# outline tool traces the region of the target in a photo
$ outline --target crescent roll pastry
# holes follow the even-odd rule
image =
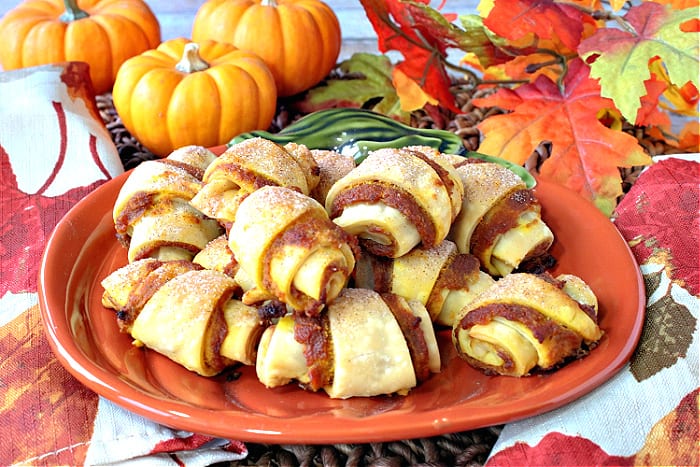
[[[216,155],[210,150],[202,146],[190,145],[178,148],[172,151],[165,160],[168,163],[181,166],[190,173],[198,180],[202,180],[206,169],[216,159]]]
[[[322,205],[308,196],[285,187],[267,186],[250,193],[241,203],[229,234],[229,245],[244,272],[256,286],[243,294],[243,302],[253,304],[269,299],[276,299],[303,313],[317,314],[327,302],[332,301],[346,284],[355,266],[356,239],[331,221]]]
[[[193,257],[192,262],[201,265],[204,269],[216,270],[224,273],[231,277],[235,277],[240,268],[236,259],[229,247],[228,243],[228,239],[224,233],[212,240],[201,250]]]
[[[491,374],[515,376],[525,376],[536,370],[549,370],[559,366],[571,358],[582,356],[597,343],[603,334],[597,323],[597,300],[595,294],[582,279],[572,275],[563,275],[553,278],[548,274],[513,273],[500,279],[491,287],[477,297],[462,310],[463,314],[453,327],[452,339],[459,355],[473,366]]]
[[[540,215],[541,206],[533,193],[514,172],[497,164],[489,162],[471,162],[456,167],[465,188],[465,194],[462,209],[452,227],[449,238],[456,243],[461,252],[470,252],[478,258],[485,269],[494,276],[504,276],[516,269],[522,262],[545,254],[553,243],[553,234]]]
[[[390,292],[400,295],[409,300],[417,300],[426,306],[433,322],[451,327],[459,311],[478,294],[493,284],[495,279],[481,270],[478,260],[472,255],[459,253],[455,244],[447,239],[439,245],[429,249],[415,248],[401,257],[392,259],[366,253],[359,256],[353,277],[355,287],[368,288],[381,293]]]
[[[130,333],[134,321],[147,301],[151,298],[154,292],[171,279],[185,272],[201,269],[201,266],[185,260],[162,261],[152,258],[144,258],[130,263],[114,271],[102,280],[101,284],[104,289],[102,300],[103,306],[117,310],[117,321],[121,331]]]
[[[260,381],[268,387],[277,387],[295,381],[308,390],[316,391],[322,389],[332,398],[342,399],[357,396],[371,396],[396,393],[405,394],[417,384],[440,370],[440,356],[435,335],[426,309],[417,301],[408,301],[395,294],[379,294],[371,290],[347,288],[331,303],[323,314],[313,317],[296,314],[289,314],[265,330],[259,345],[256,372]]]
[[[250,365],[254,364],[257,351],[257,345],[265,325],[256,308],[248,306],[232,297],[237,285],[233,279],[218,271],[202,269],[196,264],[185,261],[162,262],[152,259],[144,259],[127,265],[115,271],[102,281],[105,291],[103,295],[103,305],[116,310],[121,330],[130,334],[134,339],[134,345],[144,346],[164,355],[192,371],[204,376],[213,376],[235,362]]]
[[[434,247],[445,239],[461,205],[463,188],[462,183],[454,168],[447,160],[432,153],[426,154],[415,148],[392,149],[385,148],[371,152],[367,158],[330,188],[325,202],[325,206],[332,220],[350,233],[359,237],[361,245],[373,254],[395,258],[403,255],[419,244],[426,248]]]
[[[121,188],[113,209],[113,218],[118,239],[128,250],[128,260],[132,261],[146,257],[153,257],[163,260],[190,259],[211,240],[222,233],[221,227],[216,220],[211,219],[190,205],[190,201],[202,187],[201,177],[205,169],[215,157],[211,151],[198,146],[190,146],[173,151],[167,158],[142,162],[134,169]]]
[[[306,146],[289,143],[283,146],[269,140],[257,137],[232,145],[207,168],[203,178],[204,186],[191,201],[194,207],[228,227],[235,218],[236,210],[243,199],[250,193],[263,186],[284,186],[308,195],[319,182],[319,169],[309,150]]]
[[[338,180],[349,173],[356,165],[354,158],[351,156],[342,154],[336,151],[328,150],[312,149],[311,153],[319,168],[319,181],[316,187],[311,191],[310,196],[319,202],[325,205],[326,196],[332,185]]]

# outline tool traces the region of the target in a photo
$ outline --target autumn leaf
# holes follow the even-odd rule
[[[698,0],[653,0],[657,3],[669,5],[676,9],[682,9],[694,7],[698,7],[700,3]]]
[[[493,7],[484,20],[484,24],[494,33],[504,38],[514,41],[527,40],[531,37],[533,42],[538,38],[553,40],[558,39],[571,50],[575,50],[581,40],[584,26],[588,16],[573,6],[549,0],[495,0]]]
[[[676,86],[671,82],[660,58],[651,59],[649,66],[653,76],[666,83],[666,89],[663,95],[667,102],[663,101],[658,104],[663,108],[682,115],[698,117],[698,109],[699,95],[698,90],[693,83],[689,82],[682,86]]]
[[[657,56],[661,58],[672,83],[682,86],[689,82],[698,87],[699,46],[697,32],[682,32],[680,25],[696,18],[698,14],[698,8],[689,8],[682,10],[673,10],[662,5],[651,2],[645,2],[637,6],[631,7],[624,18],[634,31],[618,28],[602,28],[590,37],[582,41],[578,48],[581,57],[591,65],[591,76],[600,80],[601,92],[602,96],[610,98],[628,121],[635,122],[641,105],[640,98],[646,94],[645,80],[650,77],[649,62]]]
[[[575,191],[593,202],[607,215],[611,214],[622,191],[619,167],[640,166],[650,164],[650,158],[631,135],[605,127],[597,118],[598,109],[611,107],[611,101],[601,96],[598,83],[589,76],[587,66],[579,59],[571,62],[561,90],[556,83],[544,76],[540,76],[535,82],[517,87],[513,90],[504,88],[489,96],[472,100],[477,107],[497,106],[513,112],[489,117],[481,122],[478,127],[484,136],[479,152],[503,158],[522,165],[540,142],[547,141],[552,143],[551,157],[544,162],[541,168],[541,176],[550,179]]]
[[[671,123],[668,113],[662,112],[659,106],[659,100],[668,87],[667,83],[660,79],[656,75],[652,75],[651,78],[645,81],[645,88],[648,93],[640,98],[641,105],[636,117],[635,125],[640,126],[655,126],[665,128],[669,128]]]
[[[513,53],[508,51],[513,47],[505,41],[495,35],[484,26],[483,22],[483,18],[477,15],[472,14],[470,15],[460,15],[459,20],[463,33],[459,35],[455,34],[456,41],[455,48],[465,51],[477,57],[480,65],[485,68],[502,64],[507,62],[513,59]]]
[[[697,120],[695,121],[686,123],[679,133],[679,138],[677,146],[680,149],[690,153],[695,153],[700,151],[700,125]]]
[[[401,95],[401,110],[405,112],[410,112],[422,108],[428,104],[435,106],[438,102],[422,90],[419,85],[408,77],[399,69],[395,69],[393,75],[393,84],[396,89],[397,94]]]
[[[54,197],[44,196],[45,186],[38,193],[30,194],[23,192],[18,188],[17,179],[5,150],[0,145],[0,188],[3,193],[3,206],[0,222],[0,251],[1,255],[0,266],[7,274],[3,276],[3,281],[0,285],[0,297],[9,291],[13,293],[36,292],[39,267],[44,246],[56,224],[70,208],[104,181],[98,181],[86,186],[74,188],[59,196]]]
[[[410,119],[410,113],[403,111],[392,78],[393,67],[388,56],[364,53],[357,53],[338,64],[338,68],[344,75],[340,78],[332,78],[308,91],[303,100],[299,101],[296,105],[299,110],[305,114],[324,109],[341,107],[360,108],[370,109],[407,123]]]
[[[450,91],[452,79],[445,68],[444,63],[447,47],[456,43],[453,34],[457,34],[461,31],[452,25],[438,12],[421,3],[401,0],[361,0],[367,16],[378,37],[378,47],[381,52],[387,52],[393,50],[400,52],[406,60],[398,62],[395,66],[408,77],[412,79],[427,93],[448,109],[459,112],[455,102],[455,97]]]
[[[0,416],[4,422],[0,426],[0,437],[4,440],[11,440],[11,446],[4,441],[1,457],[4,465],[33,465],[28,459],[41,459],[41,465],[84,465],[87,448],[91,440],[99,399],[98,395],[71,376],[54,356],[47,339],[38,305],[35,305],[0,327],[0,346],[3,350],[2,374],[3,396],[0,401]],[[71,429],[39,430],[17,430],[28,423],[37,423],[47,427],[71,426]],[[11,263],[15,268],[20,263]]]

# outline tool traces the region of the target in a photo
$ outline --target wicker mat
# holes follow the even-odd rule
[[[419,466],[450,467],[479,466],[484,464],[501,431],[502,425],[433,437],[381,443],[325,445],[271,445],[248,443],[249,455],[245,460],[226,464],[227,467],[259,465],[272,466],[361,466],[384,467]],[[482,110],[471,105],[471,99],[487,91],[476,90],[466,84],[456,83],[453,91],[463,112],[457,115],[444,113],[440,121],[435,121],[435,113],[431,116],[421,111],[413,113],[411,125],[416,127],[446,129],[461,136],[467,150],[477,150],[479,142],[479,131],[476,126],[485,118],[501,111],[497,109]],[[144,160],[155,159],[154,155],[144,148],[123,126],[113,106],[111,95],[106,94],[97,97],[98,109],[116,145],[125,169],[131,169]],[[303,115],[294,110],[294,101],[280,101],[277,114],[269,130],[275,133]],[[629,129],[652,156],[669,152],[669,148],[634,129]],[[550,147],[546,141],[536,148],[526,166],[534,172],[549,155]],[[623,189],[626,194],[642,168],[621,169],[623,180]]]

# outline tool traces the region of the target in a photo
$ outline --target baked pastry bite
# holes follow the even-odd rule
[[[517,269],[523,262],[546,254],[554,240],[553,234],[541,217],[541,207],[532,190],[527,188],[524,182],[512,171],[494,162],[464,162],[456,168],[465,189],[462,208],[451,228],[448,238],[456,243],[460,252],[472,254],[478,258],[483,268],[493,276],[502,277]]]
[[[198,265],[186,260],[161,261],[154,258],[143,258],[127,264],[113,271],[100,282],[104,290],[101,299],[103,306],[114,309],[116,313],[117,322],[121,331],[130,333],[134,322],[144,305],[161,286],[173,278],[185,272],[202,268]]]
[[[244,273],[254,285],[243,296],[243,301],[248,304],[254,304],[271,299],[276,299],[288,305],[294,310],[311,315],[318,314],[327,303],[333,300],[346,285],[354,267],[357,242],[355,238],[330,221],[322,205],[310,197],[288,188],[275,186],[267,186],[254,191],[242,201],[229,233],[229,246]]]
[[[404,255],[419,244],[426,249],[439,244],[445,239],[461,205],[463,186],[453,167],[446,159],[425,154],[417,149],[402,149],[384,148],[372,152],[355,168],[331,186],[326,199],[325,206],[332,220],[347,231],[358,237],[362,246],[373,254],[395,258]]]
[[[570,274],[553,277],[548,274],[513,273],[502,278],[467,305],[453,327],[452,338],[459,355],[473,366],[491,374],[514,376],[525,376],[535,372],[555,369],[570,360],[586,354],[604,335],[597,323],[598,302],[595,294],[581,278]]]
[[[342,154],[332,150],[312,149],[311,154],[319,168],[319,181],[316,187],[311,191],[310,196],[323,205],[325,205],[326,196],[332,185],[338,180],[349,173],[356,165],[354,158],[351,156]]]
[[[480,269],[479,261],[472,255],[458,252],[456,245],[447,239],[439,245],[430,249],[415,248],[408,253],[398,258],[390,258],[380,257],[367,252],[359,256],[353,276],[355,286],[374,290],[381,293],[390,292],[400,295],[409,300],[418,300],[426,307],[434,323],[451,327],[462,308],[477,295],[494,283],[494,279]]]
[[[290,143],[284,146],[263,138],[256,137],[231,145],[207,169],[203,177],[204,186],[191,201],[192,205],[228,228],[235,218],[238,207],[244,198],[254,191],[264,186],[283,186],[307,195],[319,182],[319,169],[309,150],[306,146]]]
[[[277,387],[294,382],[311,391],[323,390],[332,398],[342,399],[352,397],[391,394],[405,394],[418,384],[440,370],[440,356],[433,328],[427,310],[417,301],[408,301],[395,294],[380,294],[371,290],[345,288],[323,314],[313,317],[290,313],[265,330],[259,346],[256,368],[257,377],[266,387]]]
[[[232,278],[218,271],[204,269],[193,263],[184,261],[162,262],[152,259],[145,259],[127,265],[115,271],[103,280],[102,284],[105,289],[102,302],[105,307],[114,309],[122,331],[134,337],[134,345],[146,347],[162,354],[192,371],[204,376],[214,376],[237,361],[250,366],[255,362],[258,342],[266,323],[259,315],[256,308],[248,306],[233,297],[238,286]]]
[[[200,265],[205,269],[216,270],[224,273],[231,277],[235,277],[240,268],[238,262],[229,247],[227,235],[223,234],[210,241],[207,245],[193,257],[192,262]]]
[[[133,169],[120,190],[113,208],[113,219],[118,240],[127,248],[129,261],[150,257],[166,260],[190,259],[211,240],[224,232],[217,221],[208,217],[190,205],[190,201],[204,185],[200,178],[208,165],[215,159],[215,155],[207,149],[199,146],[188,146],[176,150],[165,158],[143,162]]]

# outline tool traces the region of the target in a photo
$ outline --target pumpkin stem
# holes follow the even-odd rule
[[[64,0],[65,11],[61,14],[59,18],[62,22],[67,23],[88,17],[90,15],[85,11],[79,8],[77,4],[77,0]]]
[[[260,5],[263,6],[277,7],[278,5],[278,4],[277,0],[261,0]]]
[[[186,73],[191,73],[206,70],[211,66],[205,61],[204,61],[199,53],[199,44],[192,42],[185,44],[182,58],[175,66],[176,70]]]

